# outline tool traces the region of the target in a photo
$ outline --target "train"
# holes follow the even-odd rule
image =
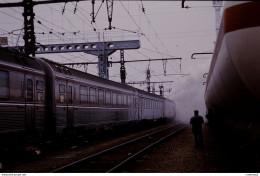
[[[176,111],[176,105],[174,101],[130,86],[99,77],[74,69],[65,66],[47,59],[38,57],[30,57],[4,47],[0,47],[0,138],[2,146],[10,142],[14,145],[27,145],[36,139],[40,141],[41,139],[50,140],[56,136],[60,136],[68,132],[78,134],[84,131],[102,129],[111,129],[116,126],[127,124],[134,124],[146,120],[150,120],[154,121],[163,118],[170,119],[174,119]]]
[[[241,144],[246,145],[255,141],[259,140],[260,132],[260,68],[260,52],[259,48],[260,44],[260,22],[258,19],[260,15],[260,2],[254,1],[225,1],[223,8],[223,13],[220,27],[214,52],[208,74],[205,92],[205,102],[207,109],[207,117],[210,123],[221,131],[225,128],[226,134],[230,133],[234,137],[239,138]]]

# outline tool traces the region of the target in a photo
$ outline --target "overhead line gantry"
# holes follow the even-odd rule
[[[159,61],[176,60],[180,60],[183,58],[170,58],[152,59],[147,59],[135,60],[131,60],[125,61],[124,58],[124,54],[123,50],[120,50],[120,61],[108,61],[108,65],[110,65],[110,66],[114,63],[119,63],[121,64],[120,71],[121,83],[124,84],[130,84],[132,83],[127,83],[125,82],[126,78],[126,74],[125,63],[130,62],[142,62]],[[98,64],[98,62],[83,62],[79,63],[64,63],[60,65],[64,65],[71,66],[78,65],[85,65],[94,64]],[[150,73],[150,69],[148,73],[147,71],[147,77],[149,77],[145,83],[147,83],[147,91],[150,92],[150,83],[156,83],[154,82],[150,82],[150,77],[151,77]],[[141,83],[136,83],[139,84]],[[182,73],[181,75],[183,75]]]
[[[48,0],[38,1],[28,0],[24,0],[20,2],[10,3],[0,3],[0,8],[13,7],[23,7],[24,9],[23,15],[24,17],[24,39],[25,43],[24,48],[25,54],[29,56],[30,55],[35,56],[36,46],[36,39],[34,31],[34,18],[35,14],[32,8],[36,5],[46,4],[57,3],[77,2],[82,1],[87,1],[85,0]],[[109,25],[108,29],[112,29],[111,26],[113,10],[113,1],[115,0],[106,0],[108,17]]]

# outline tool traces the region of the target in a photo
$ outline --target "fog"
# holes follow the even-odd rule
[[[203,78],[203,74],[208,72],[209,66],[211,59],[211,55],[203,58],[199,57],[194,60],[190,58],[192,54],[198,52],[212,52],[214,48],[214,43],[216,38],[215,23],[215,11],[212,5],[212,1],[186,1],[185,4],[191,8],[181,8],[181,1],[115,1],[114,8],[112,25],[116,29],[106,30],[108,24],[106,8],[103,6],[97,16],[95,24],[91,22],[92,5],[90,1],[75,3],[63,3],[47,5],[39,5],[34,7],[35,13],[35,25],[36,41],[41,44],[81,42],[88,42],[108,40],[114,41],[121,40],[140,40],[141,44],[141,48],[137,50],[125,50],[125,60],[169,58],[174,57],[182,58],[180,65],[180,60],[163,62],[135,62],[126,64],[126,71],[127,73],[126,82],[145,81],[147,67],[151,72],[151,77],[150,81],[174,81],[174,83],[167,84],[156,84],[150,86],[155,86],[157,93],[159,90],[159,86],[164,85],[165,97],[175,101],[177,106],[177,119],[183,122],[188,122],[195,109],[199,110],[201,115],[205,116],[206,110],[204,100],[205,82],[207,78]],[[4,8],[0,9],[1,16],[0,35],[8,38],[9,46],[23,45],[22,35],[23,27],[23,8],[19,7],[17,8]],[[78,62],[90,62],[97,61],[97,57],[83,53],[63,53],[59,54],[37,55],[40,57],[44,57],[54,61],[63,63]],[[120,64],[114,64],[109,69],[109,79],[115,81],[120,82]],[[76,68],[94,75],[98,75],[97,70],[97,65],[92,64],[88,66]],[[108,57],[110,61],[120,61],[120,53],[117,51]],[[146,84],[137,85],[136,83],[135,87],[144,90],[148,89]],[[180,73],[185,74],[189,74],[189,76],[176,76]],[[96,8],[101,4],[101,1],[97,1]],[[1,0],[5,3],[15,1]],[[76,6],[78,11],[74,11]],[[145,7],[145,12],[141,8]]]
[[[189,123],[190,118],[194,115],[194,110],[199,110],[199,114],[204,118],[205,121],[206,110],[204,98],[205,87],[206,86],[202,84],[207,80],[203,76],[203,74],[208,72],[209,65],[211,60],[211,55],[210,57],[201,59],[192,60],[192,64],[186,69],[192,71],[190,70],[198,69],[193,74],[181,80],[180,86],[179,86],[175,89],[174,100],[176,102],[177,120],[185,123]]]

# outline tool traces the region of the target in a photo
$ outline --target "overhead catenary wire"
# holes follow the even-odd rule
[[[56,35],[57,38],[61,38],[59,39],[65,41],[64,38],[65,37],[66,39],[66,36],[59,36],[58,34],[59,34],[63,34],[59,32],[54,30],[53,27],[54,25],[58,27],[60,27],[52,22],[48,22],[50,21],[43,19],[45,18],[38,17],[52,25],[52,28],[50,28],[42,23],[41,21],[37,20],[38,23],[35,24],[39,24],[45,28],[45,29],[38,27],[37,28],[44,30],[42,31],[47,31],[46,34],[48,33],[51,34]],[[21,12],[18,11],[14,9],[11,10],[13,10],[20,14]],[[37,33],[40,34],[44,34],[44,32],[40,32],[42,33]],[[68,37],[67,40],[70,40]],[[37,14],[36,17],[37,18],[38,18]],[[57,34],[54,33],[59,33]],[[52,7],[51,9],[53,9]]]
[[[77,6],[82,8],[81,10],[79,7],[76,14],[74,15],[78,15],[77,17],[83,21],[83,23],[85,22],[87,28],[89,27],[91,28],[97,24],[89,25],[90,24],[87,20],[89,18],[81,19],[84,18],[82,14],[80,12],[82,9],[84,10],[83,12],[85,16],[88,16],[86,11],[83,7],[85,6]],[[170,56],[172,55],[167,52],[163,52],[167,50],[165,49],[161,50],[155,45],[153,41],[151,41],[157,48],[157,50],[152,47],[152,49],[149,47],[145,48],[141,47],[142,51],[145,50],[150,52],[150,53],[162,54],[165,56]],[[55,31],[58,36],[62,37],[63,36],[57,33],[58,32],[62,33],[61,32],[63,31],[59,30],[61,28],[57,28],[54,26],[58,23],[53,22],[53,18],[51,21],[51,18],[46,18],[50,23],[44,22],[42,19],[39,21],[42,21],[44,25],[49,27],[50,29],[54,28]],[[74,21],[70,19],[70,21],[74,24],[72,25],[71,26],[72,30],[65,30],[68,28],[64,28],[65,31],[64,32],[68,31],[66,34],[66,36],[73,35],[73,29],[75,32],[75,28],[72,26],[75,25]],[[139,54],[140,54],[146,58],[149,58],[149,55],[144,52],[137,50]],[[78,59],[85,56],[82,53],[81,55],[74,56],[76,55],[71,55],[71,56],[75,57],[72,59]],[[162,38],[161,34],[157,33],[153,36],[159,40],[158,37]],[[65,10],[64,16],[69,14],[65,12],[68,12],[69,8],[68,7],[67,9],[68,5]],[[84,30],[79,32],[82,34],[77,33],[77,36],[82,36]],[[71,58],[70,55],[64,55],[67,56],[66,60],[70,59]],[[41,27],[45,30],[43,31],[48,31],[48,29],[42,26]],[[53,15],[55,15],[57,14],[55,10],[53,9],[52,9],[54,13]],[[37,17],[35,18],[39,20],[39,18]],[[167,62],[167,68],[168,66],[169,62],[168,64]],[[101,29],[96,29],[99,30],[103,30]],[[58,6],[62,6],[64,5],[60,5]],[[61,14],[61,10],[59,13]],[[65,18],[64,18],[66,22],[67,22]],[[37,24],[37,26],[41,26],[39,25]],[[129,32],[131,31],[127,31],[125,32]],[[130,66],[134,68],[132,65]],[[149,39],[151,40],[150,36]],[[128,75],[130,76],[129,72]],[[118,30],[120,30],[119,27]],[[76,27],[78,27],[77,25]],[[165,35],[167,35],[166,33]],[[132,58],[134,58],[133,56]],[[86,59],[85,57],[84,59]],[[95,57],[94,59],[96,59]],[[68,4],[69,6],[69,3]],[[147,14],[148,16],[148,13]],[[149,50],[150,48],[150,51]],[[114,69],[113,70],[114,72]]]

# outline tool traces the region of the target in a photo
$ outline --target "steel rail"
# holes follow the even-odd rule
[[[81,159],[66,165],[56,169],[50,172],[51,173],[56,173],[62,171],[62,170],[72,166],[88,160],[106,153],[114,150],[123,146],[125,146],[129,144],[137,141],[141,139],[145,138],[154,134],[162,132],[167,130],[171,128],[173,128],[179,125],[178,123],[177,125],[173,125],[173,126],[162,129],[145,135],[134,139],[123,143],[118,145],[96,153]]]
[[[116,170],[120,167],[121,167],[125,164],[131,160],[135,158],[139,155],[152,147],[166,139],[175,134],[185,129],[188,126],[184,126],[179,129],[173,132],[157,141],[144,148],[130,157],[125,160],[119,164],[108,171],[106,172],[109,173],[110,173]]]

